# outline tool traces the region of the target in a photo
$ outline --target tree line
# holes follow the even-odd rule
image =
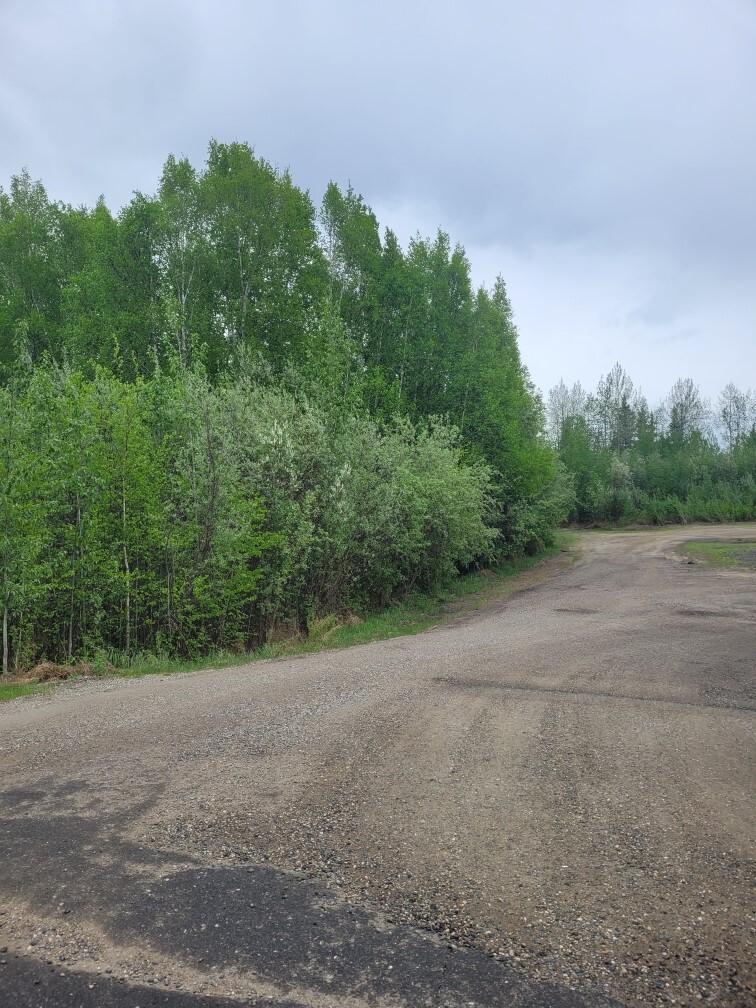
[[[60,661],[101,654],[123,661],[141,652],[198,656],[217,649],[236,651],[259,647],[276,628],[306,628],[311,613],[382,605],[408,586],[428,587],[495,550],[495,500],[491,470],[482,463],[464,462],[457,433],[439,421],[416,423],[404,417],[380,426],[367,415],[343,413],[330,401],[285,384],[271,385],[249,370],[213,383],[197,371],[177,370],[127,382],[103,370],[90,379],[64,366],[47,364],[0,390],[2,429],[0,519],[2,523],[3,657],[5,668],[28,666],[44,655]]]
[[[570,388],[562,381],[548,393],[546,410],[549,438],[573,479],[574,495],[569,519],[578,523],[641,522],[657,524],[694,521],[732,521],[752,519],[756,514],[756,394],[729,383],[713,405],[691,379],[679,379],[661,404],[653,410],[623,368],[617,363],[590,394],[578,382]]]
[[[37,662],[115,653],[128,660],[139,651],[189,655],[254,647],[283,625],[304,630],[314,614],[379,606],[415,586],[430,588],[455,571],[544,545],[571,505],[571,482],[544,433],[544,409],[520,358],[512,311],[504,283],[474,290],[464,250],[442,232],[402,248],[355,191],[329,185],[319,209],[290,177],[256,156],[247,144],[212,144],[200,171],[184,159],[168,157],[155,195],[138,194],[116,215],[104,205],[74,208],[49,200],[43,185],[22,171],[0,195],[0,580],[4,673]]]
[[[432,238],[414,237],[405,249],[353,189],[329,185],[320,205],[244,143],[211,143],[203,167],[169,156],[154,195],[138,193],[115,215],[104,203],[76,208],[50,200],[42,183],[21,172],[0,195],[0,598],[3,675],[44,658],[61,661],[104,655],[126,663],[143,652],[185,656],[250,649],[279,633],[305,631],[313,616],[379,607],[415,587],[430,589],[455,572],[544,546],[562,522],[659,522],[751,518],[756,510],[754,396],[729,386],[713,411],[691,381],[678,382],[661,408],[653,411],[618,364],[592,394],[560,383],[543,404],[520,358],[517,332],[505,283],[474,289],[464,249],[440,231]]]

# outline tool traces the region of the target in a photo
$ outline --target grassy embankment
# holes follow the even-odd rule
[[[122,656],[114,655],[94,661],[90,676],[139,677],[150,674],[165,674],[231,667],[265,659],[290,657],[419,633],[431,627],[484,607],[488,603],[507,596],[517,590],[524,575],[532,571],[531,578],[538,577],[540,567],[545,577],[552,568],[547,562],[561,553],[569,553],[574,560],[578,552],[576,536],[568,532],[560,532],[555,545],[532,557],[518,557],[492,569],[458,576],[432,593],[415,593],[377,613],[342,623],[337,616],[328,616],[313,623],[307,639],[289,638],[246,654],[221,653],[190,661],[142,653],[127,663]],[[37,682],[21,683],[0,681],[0,701],[49,690],[52,684]]]

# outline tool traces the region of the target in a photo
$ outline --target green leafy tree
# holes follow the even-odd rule
[[[756,397],[750,389],[742,392],[731,382],[725,388],[720,395],[717,406],[716,421],[727,451],[731,452],[744,441],[751,432],[756,424]]]
[[[294,185],[288,172],[279,173],[263,160],[255,158],[250,147],[243,143],[223,144],[211,142],[207,165],[200,181],[213,260],[213,284],[217,307],[211,342],[213,371],[221,370],[231,361],[237,361],[240,348],[261,354],[278,368],[298,353],[311,322],[315,306],[325,295],[325,264],[317,242],[313,207],[308,196]]]
[[[61,209],[49,201],[42,182],[33,182],[26,169],[19,176],[13,176],[8,193],[0,189],[0,365],[8,375],[23,352],[36,362],[47,351],[56,352],[56,336],[61,323],[61,296],[65,275],[62,245]]]
[[[44,572],[39,562],[46,543],[44,483],[45,462],[42,455],[43,445],[32,440],[28,414],[24,409],[22,384],[14,380],[5,388],[0,387],[0,606],[2,610],[2,676],[9,676],[15,658],[17,665],[30,643],[24,633],[24,616],[37,602],[44,585]]]

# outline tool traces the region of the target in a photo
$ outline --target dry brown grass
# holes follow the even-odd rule
[[[16,677],[15,681],[21,683],[65,681],[70,678],[85,676],[90,674],[92,667],[91,663],[82,662],[69,665],[61,665],[53,662],[43,661],[27,671]]]

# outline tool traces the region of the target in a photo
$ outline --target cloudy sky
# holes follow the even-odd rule
[[[561,378],[590,386],[618,360],[654,403],[678,377],[691,377],[713,398],[730,379],[742,388],[756,386],[756,0],[467,0],[382,0],[0,0],[0,187],[25,165],[56,200],[91,205],[101,193],[114,211],[128,201],[133,190],[154,193],[167,154],[184,154],[200,166],[210,138],[249,141],[258,155],[283,168],[318,202],[329,179],[352,185],[403,240],[443,229],[466,248],[475,282],[490,284],[499,272],[507,282],[519,327],[522,355],[537,385],[545,391]]]

